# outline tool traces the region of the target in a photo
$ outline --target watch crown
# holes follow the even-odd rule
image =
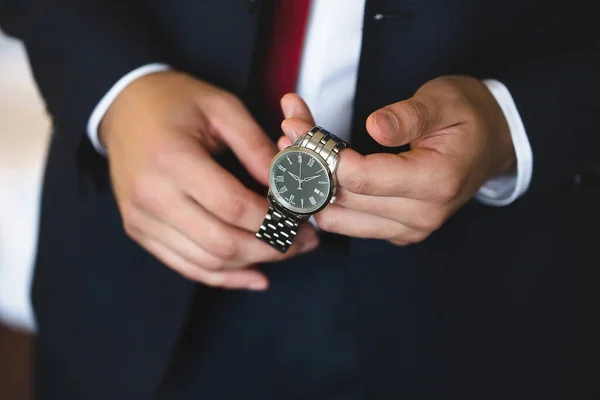
[[[336,200],[337,199],[336,196],[332,196],[329,202],[331,204],[333,204]]]

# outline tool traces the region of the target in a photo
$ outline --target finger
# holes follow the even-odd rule
[[[282,122],[281,126],[282,130],[286,136],[293,142],[301,135],[309,131],[314,127],[314,124],[305,120],[297,118],[287,118]]]
[[[168,186],[160,189],[160,196],[151,197],[151,201],[145,202],[143,208],[138,205],[128,207],[123,214],[126,231],[137,229],[146,233],[148,229],[146,218],[140,218],[138,208],[183,234],[208,252],[225,261],[224,266],[229,266],[231,262],[242,261],[242,265],[263,262],[275,261],[314,249],[318,244],[318,239],[314,230],[309,228],[301,229],[291,249],[284,256],[267,244],[254,237],[268,210],[267,200],[250,191],[246,194],[239,195],[234,192],[226,192],[221,195],[213,193],[213,190],[203,190],[201,194],[210,194],[209,200],[214,202],[217,211],[225,210],[224,214],[232,223],[228,223],[202,206],[195,198]],[[234,225],[241,220],[253,220],[250,230],[239,229]],[[227,205],[236,200],[241,206],[231,207],[238,210],[238,215],[233,215]],[[220,168],[215,162],[199,156],[195,160],[201,163],[210,162]],[[203,188],[213,186],[213,182],[207,183],[201,180],[197,186]],[[182,161],[177,167],[185,166],[190,160],[186,157],[182,157]],[[239,211],[252,212],[252,216],[248,219]],[[249,210],[254,198],[258,205],[252,206],[257,210]],[[197,169],[192,168],[188,170],[197,172]]]
[[[177,181],[185,193],[206,209],[228,224],[242,228],[250,232],[255,232],[262,222],[268,209],[268,201],[263,197],[245,187],[241,182],[211,158],[203,149],[199,148],[195,156],[182,158],[177,164],[172,166]]]
[[[412,229],[423,232],[431,232],[437,230],[445,221],[448,217],[450,213],[446,208],[439,205],[412,199],[399,197],[371,196],[357,194],[341,187],[336,191],[336,204],[343,207],[362,212],[375,215],[393,220],[402,224]]]
[[[325,231],[360,238],[387,239],[393,238],[411,231],[411,229],[395,221],[377,216],[346,208],[333,204],[321,212],[315,215],[318,226]]]
[[[201,207],[191,199],[187,199],[171,211],[166,217],[169,224],[213,255],[222,262],[216,265],[225,268],[239,268],[252,264],[279,261],[293,256],[301,252],[311,251],[318,246],[318,237],[312,227],[305,226],[298,232],[293,245],[286,254],[282,254],[266,243],[259,240],[255,237],[255,231],[249,232],[227,224],[211,213]]]
[[[214,126],[221,134],[225,142],[231,149],[241,162],[255,179],[267,187],[269,180],[268,176],[271,162],[277,151],[276,146],[257,123],[241,102],[234,98],[228,98],[224,101],[215,102],[211,109],[211,119]]]
[[[282,150],[292,145],[293,143],[287,136],[283,136],[278,140],[277,145],[278,149],[281,150]]]
[[[168,248],[161,243],[149,237],[143,237],[140,241],[142,246],[161,261],[188,279],[206,284],[210,286],[236,289],[265,290],[268,286],[268,281],[265,275],[255,270],[236,270],[219,272],[209,271],[197,265],[190,262]]]
[[[456,181],[456,177],[448,167],[447,162],[442,155],[431,149],[419,148],[407,152],[398,154],[377,153],[364,156],[350,149],[346,149],[340,153],[340,160],[337,172],[338,184],[342,187],[354,193],[375,196],[384,196],[403,197],[421,200],[438,199],[443,199],[446,194],[452,193],[454,186],[461,184]]]
[[[283,114],[285,118],[295,118],[303,120],[314,126],[315,122],[311,112],[308,106],[305,102],[301,97],[294,93],[290,93],[283,96],[281,100],[281,105]]]
[[[366,128],[371,137],[383,146],[392,147],[401,146],[412,142],[430,131],[438,119],[438,110],[434,103],[415,96],[415,97],[386,106],[372,113],[367,119],[366,124]]]
[[[220,258],[217,254],[206,249],[201,243],[205,241],[200,238],[192,236],[185,232],[185,227],[176,227],[175,224],[170,225],[139,209],[137,218],[141,221],[137,225],[137,229],[140,235],[144,235],[158,242],[187,261],[206,269],[211,270],[215,270],[248,267],[249,263],[243,260],[232,260],[228,262]],[[195,213],[196,221],[199,226],[206,225],[205,221],[205,216],[200,213]],[[182,205],[177,205],[179,211]]]

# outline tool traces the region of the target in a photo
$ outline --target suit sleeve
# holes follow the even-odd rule
[[[62,140],[74,149],[85,136],[86,124],[94,107],[102,97],[121,77],[138,67],[153,62],[167,61],[161,51],[156,35],[146,23],[134,1],[98,0],[0,0],[0,25],[5,32],[22,40],[26,47],[35,78],[43,96],[55,127]]]
[[[577,1],[569,9],[574,11],[549,10],[531,23],[529,31],[525,36],[534,40],[523,40],[526,44],[516,48],[512,64],[499,73],[497,77],[510,91],[526,129],[533,153],[533,174],[528,194],[547,193],[563,183],[573,180],[573,174],[600,162],[600,42],[600,25],[591,18],[592,1]]]

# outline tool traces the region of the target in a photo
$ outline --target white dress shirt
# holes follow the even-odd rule
[[[312,0],[309,19],[301,61],[296,91],[306,101],[318,123],[345,140],[349,139],[362,42],[362,29],[365,5],[365,0]],[[499,104],[507,120],[516,154],[517,172],[513,174],[491,178],[477,193],[477,199],[484,204],[495,206],[504,206],[510,204],[527,191],[531,180],[533,167],[533,155],[524,126],[508,89],[500,82],[491,79],[484,82]],[[135,80],[145,75],[170,69],[168,65],[160,64],[149,64],[138,68],[121,78],[100,101],[92,113],[88,122],[87,131],[90,140],[99,153],[106,155],[106,151],[98,140],[98,127],[104,115],[114,100],[125,87]],[[328,63],[323,63],[322,59],[327,59]]]

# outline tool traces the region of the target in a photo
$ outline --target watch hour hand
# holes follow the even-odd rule
[[[300,178],[296,175],[290,172],[288,172],[289,175],[293,177],[296,181],[300,182]]]

